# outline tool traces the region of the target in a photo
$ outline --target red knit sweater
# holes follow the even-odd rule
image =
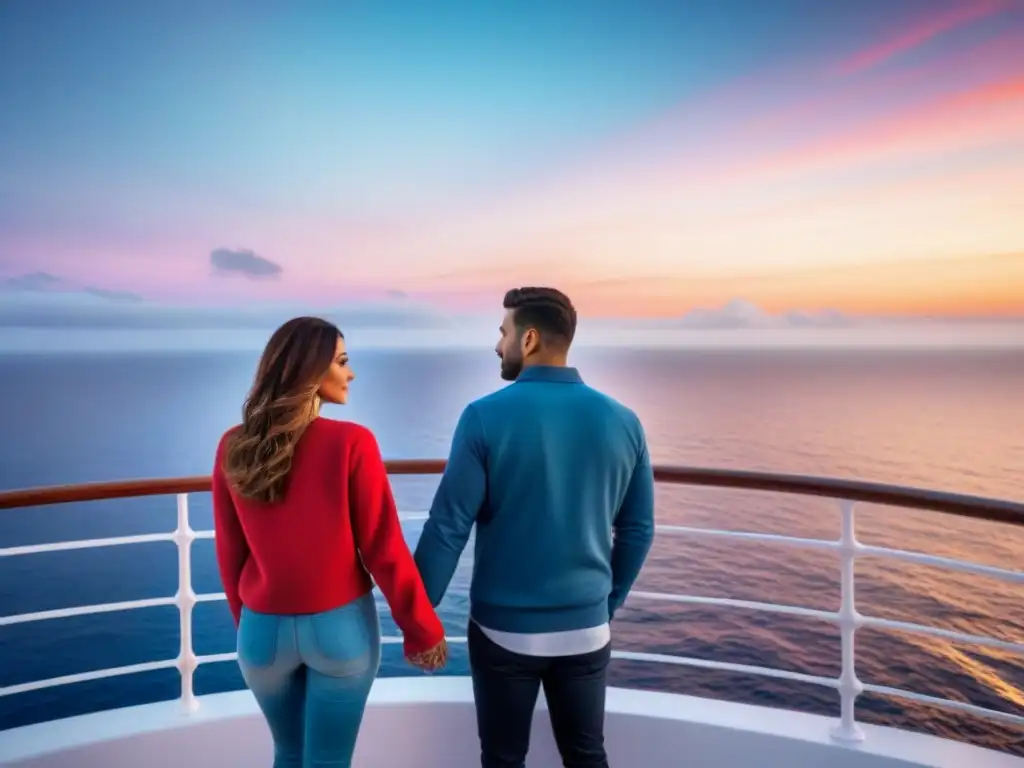
[[[222,467],[227,438],[234,430],[225,434],[218,447],[212,485],[217,558],[224,589],[237,626],[243,604],[255,612],[286,615],[320,613],[348,603],[371,591],[375,579],[390,606],[395,621],[404,634],[406,655],[435,647],[444,636],[444,629],[430,603],[402,531],[378,443],[368,429],[352,423],[318,418],[310,424],[296,448],[284,499],[271,505],[241,498],[228,482]]]

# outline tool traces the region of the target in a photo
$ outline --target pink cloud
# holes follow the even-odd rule
[[[717,93],[706,93],[610,143],[582,173],[563,175],[561,188],[575,187],[576,195],[605,183],[621,189],[640,186],[700,187],[704,185],[748,183],[779,175],[847,169],[864,163],[966,149],[990,141],[1013,140],[1024,133],[1019,83],[1024,74],[1024,40],[1019,29],[1008,30],[915,67],[881,72],[842,85],[806,61],[796,68],[769,72],[735,81]]]
[[[782,153],[767,161],[760,169],[766,171],[811,171],[862,164],[884,157],[905,154],[915,155],[938,152],[954,151],[988,141],[1024,137],[1024,75],[1018,75],[938,99],[924,105],[873,121],[865,127],[807,144],[792,152]]]
[[[984,88],[1024,70],[1024,40],[1021,27],[1009,27],[970,44],[960,45],[940,57],[895,70],[872,71],[866,77],[844,82],[836,78],[834,60],[795,60],[781,66],[749,72],[716,88],[698,92],[672,108],[604,143],[591,147],[512,188],[496,191],[473,202],[499,208],[517,204],[523,198],[550,197],[550,208],[559,208],[567,193],[576,203],[605,184],[622,188],[660,183],[674,175],[673,188],[735,180],[746,171],[781,170],[775,162],[779,158],[805,161],[818,148],[859,142],[860,148],[848,160],[872,155],[872,150],[856,138],[861,134],[876,135],[880,128],[906,119],[916,109],[930,115],[936,104],[953,95]],[[1006,125],[1014,126],[998,116],[986,123],[986,118],[966,114],[953,116],[967,130],[960,140],[943,125],[905,125],[904,139],[918,147],[902,142],[903,150],[926,151],[933,147],[969,146],[988,131],[998,137]],[[895,147],[891,140],[876,147],[882,154]],[[824,158],[818,155],[813,164],[820,165]]]
[[[925,17],[914,21],[911,25],[892,37],[863,49],[841,62],[838,68],[839,74],[846,75],[856,74],[873,68],[897,56],[920,46],[943,34],[1001,12],[1006,8],[1005,0],[974,0],[970,2],[963,2],[941,13],[930,13]]]
[[[801,132],[805,136],[816,127],[831,124],[869,121],[881,114],[924,103],[956,90],[980,87],[1009,73],[1024,71],[1024,37],[1018,29],[990,38],[976,45],[912,67],[879,73],[870,78],[836,84],[834,77],[812,82],[794,80],[779,84],[775,94],[786,96],[744,124],[747,136],[777,135],[783,132]]]

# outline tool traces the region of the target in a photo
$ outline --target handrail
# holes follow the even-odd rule
[[[613,658],[693,666],[811,683],[836,689],[840,696],[840,722],[831,734],[837,741],[851,743],[865,738],[855,716],[856,700],[863,691],[906,698],[1024,727],[1024,717],[963,702],[862,682],[856,675],[854,636],[859,628],[874,627],[934,636],[951,641],[976,644],[1024,655],[1024,643],[1012,639],[977,636],[923,625],[862,615],[856,610],[854,572],[856,559],[869,555],[952,569],[1024,584],[1024,573],[921,553],[863,544],[856,539],[854,509],[857,502],[930,510],[963,517],[1024,526],[1024,503],[860,481],[747,471],[687,467],[657,466],[653,472],[658,482],[825,497],[838,500],[841,514],[841,533],[837,540],[797,538],[788,536],[658,524],[657,534],[732,538],[836,552],[840,566],[840,610],[824,611],[795,606],[635,590],[629,598],[711,605],[800,616],[836,624],[840,631],[842,664],[839,678],[808,675],[784,670],[656,653],[613,650]],[[181,673],[181,707],[188,713],[200,706],[193,690],[194,672],[200,664],[229,661],[237,657],[233,653],[198,655],[193,648],[192,615],[196,603],[226,599],[223,593],[197,594],[192,587],[191,545],[194,540],[213,538],[214,532],[191,529],[188,494],[211,491],[210,476],[187,477],[84,484],[0,492],[0,509],[171,494],[177,495],[177,526],[173,532],[0,548],[0,557],[23,556],[58,550],[104,547],[162,541],[174,541],[178,551],[178,589],[174,596],[69,608],[0,617],[0,626],[173,604],[179,611],[181,644],[177,658],[111,668],[0,687],[0,697],[67,684],[173,667]],[[385,462],[388,472],[399,476],[443,473],[443,460],[398,460]],[[387,637],[385,643],[399,642],[401,638]],[[449,642],[465,642],[465,638],[452,638]]]
[[[757,471],[722,469],[658,466],[655,470],[655,479],[660,482],[803,495],[932,511],[988,521],[1024,525],[1024,503],[972,495],[875,482]]]
[[[211,488],[211,478],[208,474],[170,478],[144,479],[40,487],[0,492],[0,510],[112,499],[209,492]],[[412,460],[390,460],[385,463],[388,473],[394,475],[419,475],[440,474],[444,469],[446,462],[442,460]]]
[[[890,484],[835,478],[757,471],[659,465],[654,468],[655,480],[664,483],[804,495],[932,511],[963,517],[1024,526],[1024,503],[957,493]],[[210,492],[211,477],[200,475],[174,478],[146,479],[42,487],[0,492],[0,510],[120,498]],[[425,475],[442,473],[447,462],[437,459],[403,459],[384,462],[390,475]]]

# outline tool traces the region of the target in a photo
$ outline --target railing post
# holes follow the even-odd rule
[[[178,589],[174,599],[179,612],[180,642],[179,654],[176,660],[181,679],[181,695],[180,702],[182,711],[187,714],[195,712],[200,706],[193,689],[193,676],[199,662],[193,648],[192,613],[196,602],[196,594],[192,588],[191,559],[191,546],[196,536],[189,522],[188,494],[177,494],[177,526],[173,537],[178,551]]]
[[[832,732],[832,738],[837,741],[855,743],[863,741],[865,737],[863,730],[858,726],[855,716],[856,699],[863,692],[863,685],[856,675],[855,654],[855,634],[861,623],[861,617],[856,610],[855,593],[855,562],[859,547],[855,531],[854,502],[843,499],[840,503],[842,523],[839,553],[841,572],[841,604],[839,614],[839,623],[841,638],[842,665],[838,688],[841,701],[841,712],[840,723]]]

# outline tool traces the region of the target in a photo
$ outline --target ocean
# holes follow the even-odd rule
[[[1024,500],[1024,357],[1017,351],[649,351],[594,348],[573,357],[585,379],[636,409],[645,424],[653,458],[659,463],[768,470],[865,479]],[[209,473],[217,437],[237,419],[257,361],[254,352],[180,352],[7,354],[0,357],[0,488]],[[352,405],[325,409],[324,415],[358,421],[375,431],[386,458],[444,457],[463,404],[500,386],[497,358],[484,351],[354,351]],[[616,618],[613,643],[620,649],[684,655],[833,676],[839,674],[839,631],[811,620],[739,610],[632,599]],[[783,603],[834,610],[839,602],[838,563],[832,554],[734,541],[663,536],[657,540],[636,589]],[[114,666],[173,658],[178,650],[177,612],[171,607],[0,626],[0,686]],[[0,615],[170,595],[176,590],[176,551],[171,543],[0,558]],[[857,605],[862,613],[1020,641],[1024,638],[1024,589],[994,580],[870,557],[858,562]],[[858,673],[862,679],[1024,715],[1024,657],[918,636],[863,629],[857,636]],[[658,521],[666,523],[835,539],[840,529],[835,501],[770,494],[661,486],[658,490]],[[862,541],[1020,569],[1024,564],[1024,529],[907,510],[859,505],[858,533]],[[173,497],[155,497],[0,512],[0,547],[172,530],[176,522]],[[612,683],[838,715],[835,691],[797,683],[691,668],[619,660],[613,663]],[[167,670],[0,697],[0,728],[113,707],[177,697],[177,673]],[[863,695],[857,717],[1024,754],[1020,730],[896,699]],[[195,613],[195,648],[201,655],[233,651],[234,632],[225,602],[198,604]],[[440,611],[450,634],[464,635],[471,552],[467,553]],[[395,478],[392,483],[402,512],[426,511],[438,478]],[[197,541],[193,554],[196,592],[221,592],[211,541]],[[243,687],[235,664],[200,666],[195,681],[200,694]],[[387,646],[381,675],[418,675],[402,660],[399,646]],[[191,496],[193,528],[212,528],[208,493]],[[465,649],[456,645],[445,674],[467,673]],[[396,631],[381,601],[384,633]],[[413,545],[422,524],[405,526]]]

